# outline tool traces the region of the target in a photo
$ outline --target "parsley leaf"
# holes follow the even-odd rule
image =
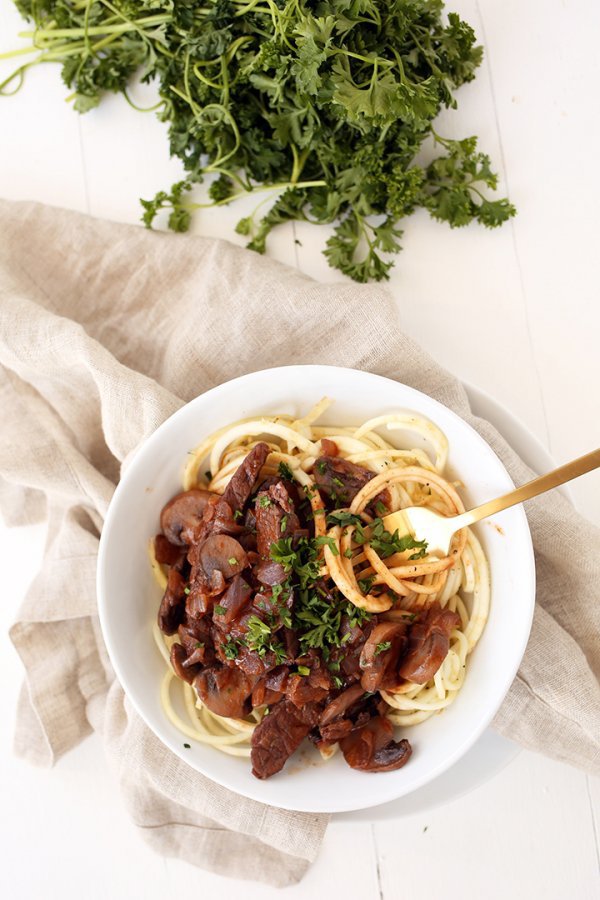
[[[227,642],[222,644],[223,652],[226,658],[231,659],[237,658],[238,654],[238,644],[235,640],[230,638]]]
[[[288,464],[284,462],[280,462],[278,468],[279,475],[284,479],[293,482],[294,478],[292,470]]]
[[[285,648],[281,642],[275,639],[272,626],[255,615],[249,617],[247,624],[247,632],[244,638],[244,641],[248,648],[258,653],[261,658],[265,656],[269,651],[275,653],[276,664],[280,664],[288,657]]]
[[[396,553],[405,551],[409,549],[416,549],[417,552],[410,557],[411,560],[423,558],[427,553],[427,543],[424,541],[417,541],[410,535],[399,536],[398,528],[393,534],[386,530],[381,519],[377,518],[373,522],[371,526],[371,536],[369,540],[371,546],[380,557],[384,559]]]

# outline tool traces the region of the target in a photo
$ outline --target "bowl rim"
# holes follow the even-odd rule
[[[495,701],[468,731],[462,742],[437,765],[424,773],[408,791],[368,802],[343,801],[335,804],[335,809],[320,805],[292,805],[286,802],[275,803],[261,796],[259,779],[254,790],[243,791],[233,786],[226,779],[199,765],[197,760],[186,757],[179,746],[165,734],[159,732],[144,709],[144,705],[127,685],[128,680],[111,636],[108,592],[105,587],[106,567],[110,535],[114,520],[118,516],[121,496],[126,493],[128,483],[138,469],[143,467],[154,446],[177,421],[189,415],[189,409],[209,397],[213,402],[240,383],[267,373],[275,377],[282,372],[299,374],[311,370],[316,374],[324,371],[363,377],[367,380],[380,381],[401,387],[441,409],[457,422],[457,427],[468,429],[486,453],[492,453],[508,482],[514,484],[504,465],[494,450],[474,428],[451,408],[422,391],[395,379],[360,369],[330,365],[311,364],[272,367],[256,370],[225,381],[191,399],[168,417],[134,449],[110,501],[101,532],[98,551],[96,581],[97,603],[101,631],[112,667],[127,697],[146,725],[163,744],[194,770],[231,791],[253,800],[293,811],[314,813],[345,812],[377,806],[413,792],[434,779],[449,768],[470,749],[489,725],[501,706],[516,676],[530,636],[535,606],[536,586],[535,556],[528,521],[522,504],[511,509],[519,517],[527,539],[523,551],[521,581],[525,595],[529,600],[528,614],[522,621],[523,629],[520,644],[513,646],[513,663],[505,672],[495,691]],[[429,413],[423,413],[428,418],[435,420]]]

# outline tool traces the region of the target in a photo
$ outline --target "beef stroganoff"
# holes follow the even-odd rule
[[[487,560],[472,530],[458,531],[446,558],[430,556],[424,543],[386,531],[381,517],[400,508],[422,505],[448,516],[465,510],[456,486],[444,477],[448,450],[446,436],[432,423],[412,411],[381,415],[353,428],[317,424],[332,402],[324,398],[300,420],[283,415],[242,420],[216,432],[189,454],[181,491],[162,508],[159,532],[150,545],[152,567],[164,593],[153,633],[167,666],[161,689],[161,702],[170,721],[187,737],[235,756],[250,757],[254,774],[261,779],[276,774],[307,737],[327,759],[340,749],[350,767],[370,773],[402,768],[413,752],[402,731],[446,709],[458,695],[467,671],[467,658],[479,639],[488,617],[490,584]],[[423,437],[432,458],[422,449],[397,449],[382,433],[413,432]],[[172,700],[174,690],[181,690],[187,718],[182,718]]]

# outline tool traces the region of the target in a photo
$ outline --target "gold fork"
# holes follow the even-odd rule
[[[387,531],[393,533],[398,530],[400,536],[411,535],[415,540],[426,541],[428,554],[443,557],[448,555],[452,536],[459,530],[491,515],[530,499],[600,467],[600,448],[529,482],[522,486],[504,495],[458,515],[446,517],[424,507],[412,507],[401,510],[383,517],[383,525]]]

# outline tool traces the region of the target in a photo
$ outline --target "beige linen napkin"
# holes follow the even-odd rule
[[[185,402],[220,382],[250,371],[289,363],[326,363],[366,369],[412,385],[444,403],[472,424],[494,448],[517,484],[532,474],[489,423],[472,416],[463,387],[399,331],[393,299],[381,288],[351,284],[321,285],[268,259],[217,240],[149,232],[36,205],[0,203],[0,339],[2,438],[0,445],[0,503],[9,524],[48,520],[48,541],[43,568],[32,585],[10,634],[27,670],[17,716],[16,751],[38,764],[50,765],[94,729],[101,732],[133,819],[153,848],[219,873],[284,885],[298,880],[318,851],[327,817],[289,813],[237,797],[206,779],[166,750],[133,712],[111,670],[98,627],[95,596],[95,559],[100,528],[124,459],[164,420]],[[529,503],[527,509],[537,558],[538,600],[530,642],[518,676],[493,724],[497,730],[524,745],[592,772],[600,772],[600,531],[577,515],[570,504],[557,492]]]

